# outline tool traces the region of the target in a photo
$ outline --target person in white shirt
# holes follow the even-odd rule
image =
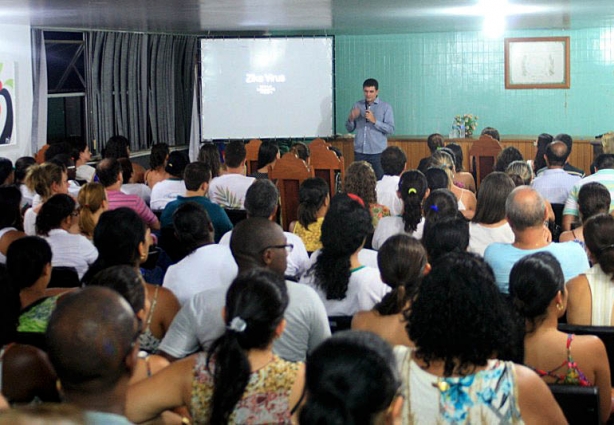
[[[384,172],[384,176],[376,183],[377,203],[384,205],[390,209],[391,216],[401,215],[403,211],[403,204],[398,195],[398,186],[401,174],[405,171],[407,163],[407,159],[406,155],[402,149],[396,146],[389,146],[382,152],[381,161],[382,168]]]
[[[185,202],[173,213],[173,224],[178,241],[190,253],[178,263],[169,267],[164,278],[163,286],[171,290],[175,295],[182,306],[195,294],[205,290],[220,287],[228,288],[239,271],[228,246],[213,244],[213,226],[204,207],[194,202]]]
[[[328,316],[352,316],[358,311],[371,309],[392,289],[381,281],[379,270],[361,264],[358,259],[358,254],[364,245],[367,236],[372,229],[371,216],[362,199],[352,194],[339,194],[332,199],[329,209],[322,225],[322,234],[321,238],[323,247],[316,260],[315,264],[300,281],[316,289],[326,309]]]
[[[279,198],[279,193],[275,185],[269,179],[258,179],[249,188],[246,193],[245,200],[245,208],[247,211],[247,217],[261,217],[274,221],[277,214]],[[307,269],[309,265],[309,257],[304,244],[299,236],[289,232],[284,232],[288,242],[294,246],[293,250],[288,255],[285,277],[294,280],[298,280]],[[219,243],[221,245],[230,245],[232,231],[228,231],[222,238]]]
[[[156,184],[152,189],[150,206],[153,211],[163,210],[168,203],[177,199],[177,196],[185,194],[186,188],[183,179],[183,174],[185,167],[189,164],[189,160],[185,152],[175,151],[170,153],[165,170],[169,173],[171,177]]]
[[[81,279],[90,266],[98,258],[98,252],[95,246],[85,237],[79,234],[78,221],[79,212],[75,209],[76,203],[71,196],[64,194],[58,194],[53,196],[43,204],[36,218],[36,229],[38,234],[48,241],[52,251],[52,267],[74,267]]]
[[[252,177],[245,177],[246,150],[243,142],[239,140],[233,140],[226,145],[225,152],[225,157],[226,173],[211,180],[209,187],[209,199],[213,202],[227,209],[244,209],[244,205],[245,195],[248,189],[256,179]]]
[[[146,184],[142,183],[130,183],[132,178],[133,170],[132,164],[129,159],[125,158],[121,158],[117,160],[121,164],[122,170],[122,179],[123,181],[120,190],[123,193],[130,195],[137,195],[148,205],[150,204],[151,196],[151,190]]]
[[[91,159],[91,153],[87,144],[84,139],[79,139],[71,142],[71,150],[70,155],[76,168],[76,179],[84,181],[87,183],[93,181],[96,172],[95,168],[87,164]]]

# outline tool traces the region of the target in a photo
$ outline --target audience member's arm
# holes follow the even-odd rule
[[[610,368],[604,343],[598,337],[591,335],[586,335],[581,337],[584,344],[588,343],[587,351],[589,349],[595,366],[595,379],[593,383],[599,388],[600,407],[601,417],[603,423],[607,422],[611,412],[612,398],[612,394]]]
[[[562,227],[564,231],[568,231],[571,230],[571,226],[576,219],[577,217],[573,215],[568,214],[564,214],[562,218]]]
[[[200,347],[196,332],[197,323],[193,314],[190,303],[186,303],[177,314],[172,322],[158,348],[158,353],[172,362],[182,358],[197,351]]]
[[[514,365],[518,390],[518,402],[519,408],[522,414],[522,418],[526,424],[563,424],[567,423],[562,411],[545,383],[536,373],[525,367],[520,365]]]
[[[567,313],[567,322],[571,324],[580,325],[591,325],[592,319],[592,303],[589,285],[588,281],[585,275],[581,274],[567,282],[566,287],[568,291]]]
[[[161,320],[160,322],[165,334],[169,330],[170,326],[181,307],[181,306],[176,296],[168,288],[160,287],[158,295],[158,305],[154,314],[158,312],[162,313]]]
[[[195,362],[195,358],[191,357],[174,363],[155,374],[151,378],[143,380],[128,388],[126,403],[126,415],[131,422],[138,423],[155,418],[164,411],[178,407],[190,404],[192,373]]]

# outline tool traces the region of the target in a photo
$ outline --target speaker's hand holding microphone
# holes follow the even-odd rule
[[[368,100],[366,98],[365,101],[365,118],[367,122],[370,122],[374,124],[376,120],[371,110],[370,109],[371,106]]]

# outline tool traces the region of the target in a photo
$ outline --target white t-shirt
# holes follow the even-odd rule
[[[224,333],[225,325],[222,319],[221,311],[225,303],[226,287],[220,287],[197,293],[182,307],[173,320],[158,349],[167,353],[176,358],[182,358],[200,349],[207,349],[213,341]],[[304,361],[308,352],[310,352],[331,335],[326,312],[319,297],[311,287],[286,280],[289,299],[289,304],[284,316],[286,320],[286,327],[280,338],[274,340],[273,351],[282,358],[289,361]]]
[[[377,260],[378,252],[374,250],[362,248],[358,253],[358,260],[360,264],[374,268],[378,268],[378,262]],[[321,251],[318,249],[311,254],[307,268],[310,269],[315,263]]]
[[[68,233],[65,229],[52,229],[48,236],[44,236],[51,248],[52,254],[52,267],[74,267],[79,275],[79,279],[81,279],[90,266],[98,257],[98,251],[91,241],[81,235]]]
[[[233,174],[225,174],[211,180],[209,187],[208,196],[211,201],[225,208],[232,209],[244,209],[245,194],[248,189],[255,180],[255,178],[232,173]]]
[[[424,223],[424,218],[422,217],[420,222],[418,223],[416,231],[412,233],[406,233],[404,230],[404,223],[401,216],[393,216],[389,217],[383,217],[379,222],[375,230],[372,242],[372,246],[374,250],[378,250],[388,238],[397,234],[407,234],[419,240],[422,238]]]
[[[309,256],[302,240],[299,236],[289,232],[284,232],[288,244],[292,244],[294,247],[292,251],[287,258],[287,267],[285,273],[286,276],[300,278],[305,272],[309,266]],[[233,230],[226,232],[219,242],[219,245],[225,245],[229,247],[232,233]]]
[[[92,182],[96,172],[95,168],[89,165],[85,164],[82,165],[76,168],[76,179],[79,180],[84,180],[87,182]]]
[[[151,192],[151,197],[150,206],[153,211],[163,210],[169,202],[176,200],[178,195],[184,195],[186,191],[185,181],[173,178],[169,178],[158,183],[154,186]]]
[[[494,242],[507,243],[514,243],[515,238],[511,228],[507,222],[500,226],[496,227],[487,227],[480,224],[471,222],[469,225],[470,236],[468,250],[470,252],[476,253],[483,256],[487,246]]]
[[[341,300],[332,300],[326,299],[326,294],[317,286],[315,277],[312,272],[306,275],[301,279],[301,283],[308,285],[314,288],[322,300],[328,316],[353,316],[357,311],[370,310],[392,289],[381,281],[379,269],[366,266],[362,266],[352,271],[348,285],[345,298]]]
[[[378,181],[376,185],[377,203],[384,205],[389,208],[392,216],[401,215],[403,211],[403,203],[397,194],[400,176],[396,176],[384,175],[381,180]]]
[[[32,207],[26,210],[24,214],[24,223],[23,221],[24,232],[29,236],[36,236],[36,220],[37,214]]]
[[[126,194],[139,196],[148,206],[150,203],[152,190],[146,185],[142,183],[128,183],[126,184],[122,184],[120,191]]]
[[[165,275],[163,285],[174,293],[182,306],[195,294],[205,290],[220,287],[228,288],[238,273],[238,268],[229,247],[215,244],[209,244],[199,248],[184,258],[176,264],[169,267]]]

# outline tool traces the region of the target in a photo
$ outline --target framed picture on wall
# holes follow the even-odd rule
[[[537,37],[535,38],[505,38],[505,89],[570,89],[570,56],[569,37]]]

